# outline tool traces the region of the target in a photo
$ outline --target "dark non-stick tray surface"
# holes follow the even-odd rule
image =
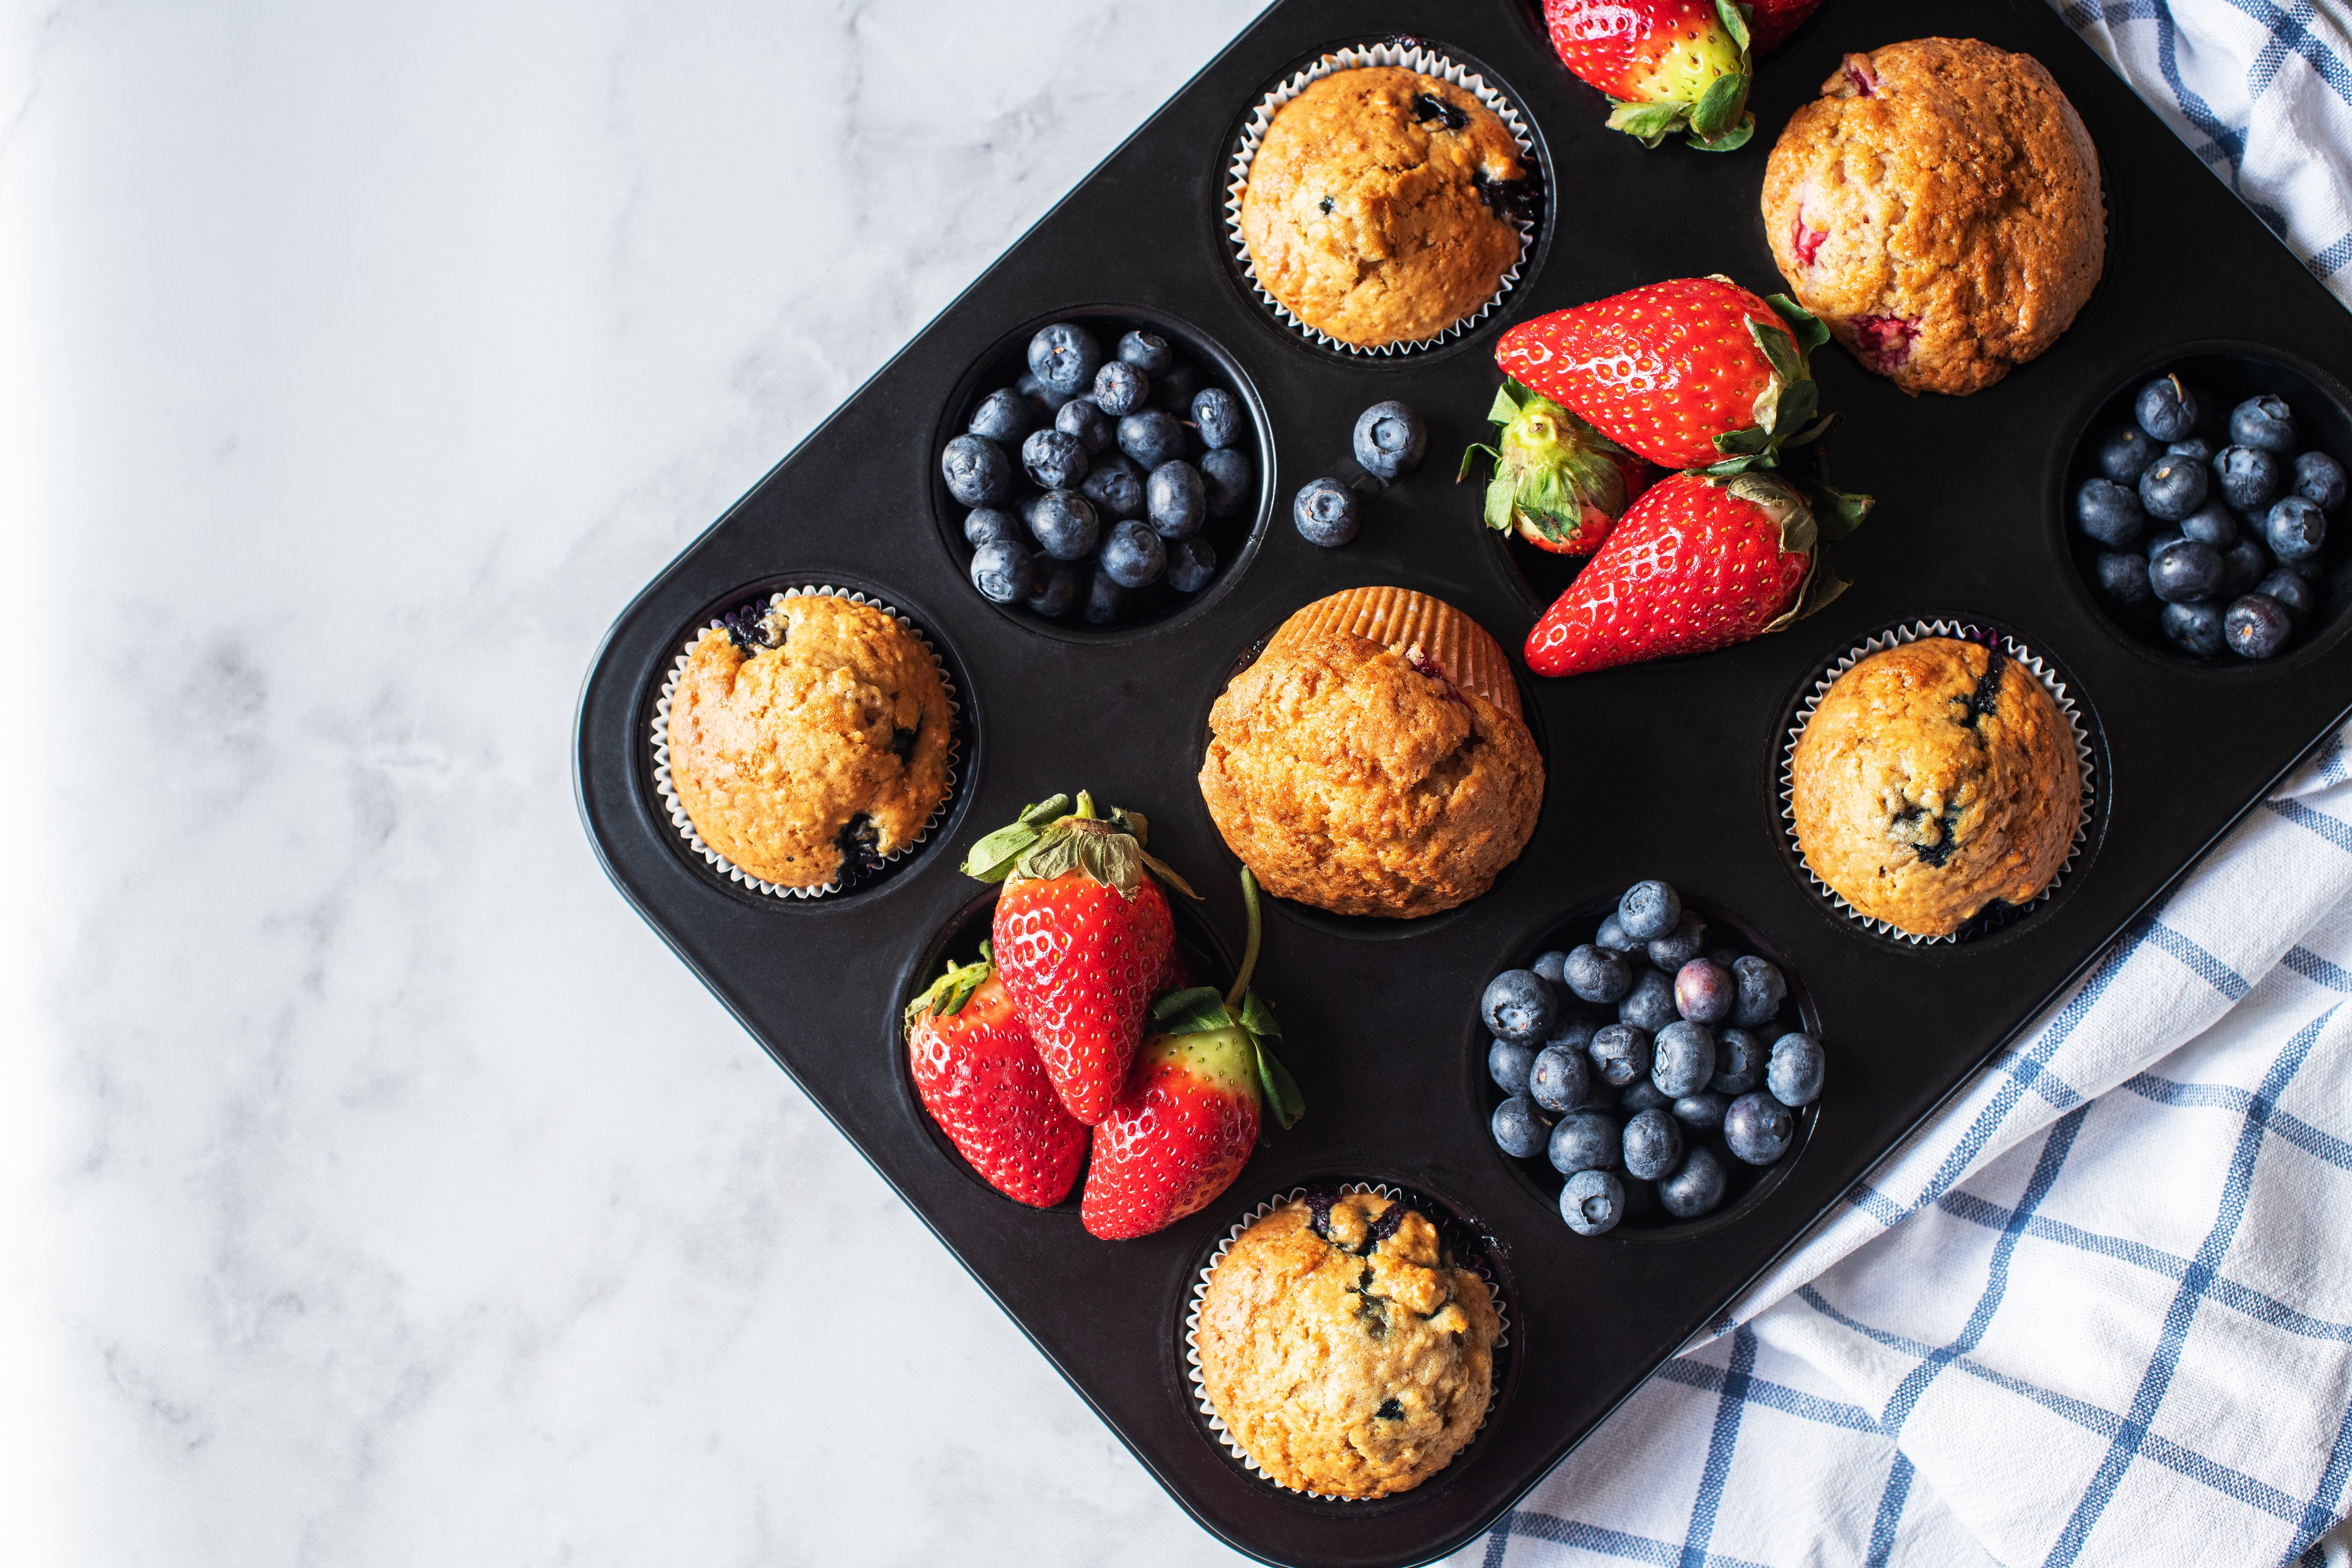
[[[1641,146],[1602,128],[1603,103],[1555,63],[1532,10],[1515,0],[1286,0],[1260,20],[639,595],[616,622],[588,678],[578,721],[577,790],[590,834],[621,890],[890,1182],[1183,1506],[1226,1542],[1265,1561],[1313,1565],[1418,1563],[1464,1543],[1515,1500],[2112,941],[2344,713],[2352,670],[2342,619],[2273,666],[2200,668],[2140,643],[2095,603],[2070,555],[2063,498],[2076,438],[2112,391],[2182,355],[2250,353],[2300,369],[2336,405],[2305,410],[2344,452],[2346,396],[2322,367],[2352,363],[2352,321],[2326,293],[2039,0],[1889,5],[1835,0],[1759,76],[1756,144],[1732,157]],[[1533,315],[1664,278],[1722,271],[1763,292],[1779,288],[1757,207],[1769,143],[1844,53],[1927,33],[1975,37],[2039,57],[2084,116],[2104,159],[2112,236],[2102,289],[2051,353],[1973,398],[1906,397],[1831,347],[1816,357],[1841,484],[1877,495],[1880,510],[1834,556],[1853,589],[1795,628],[1715,655],[1523,686],[1549,780],[1538,831],[1493,891],[1455,912],[1414,923],[1348,921],[1274,901],[1258,987],[1278,1002],[1308,1118],[1263,1148],[1223,1200],[1155,1237],[1111,1245],[1084,1234],[1075,1206],[1034,1213],[985,1189],[926,1123],[905,1070],[898,1011],[992,893],[959,873],[962,849],[1035,799],[1076,787],[1150,815],[1153,847],[1206,894],[1199,917],[1230,949],[1243,927],[1234,868],[1193,784],[1207,710],[1239,655],[1299,605],[1355,584],[1402,584],[1451,600],[1516,649],[1544,602],[1451,471],[1465,443],[1485,438],[1497,332]],[[1666,1237],[1571,1235],[1543,1189],[1491,1147],[1477,990],[1561,924],[1643,877],[1662,877],[1760,934],[1802,980],[1831,1052],[1830,1087],[1807,1143],[1735,1218]],[[1507,1372],[1487,1430],[1441,1476],[1399,1500],[1348,1505],[1282,1493],[1232,1463],[1192,1409],[1179,1346],[1186,1289],[1217,1236],[1260,1199],[1318,1177],[1392,1181],[1430,1195],[1491,1238],[1514,1319]],[[1819,897],[1783,846],[1777,794],[1781,733],[1800,697],[1828,663],[1880,627],[1943,615],[2002,626],[2057,663],[2092,723],[2102,802],[2092,838],[2054,898],[1996,931],[1958,945],[1907,947],[1865,931]],[[1083,309],[1166,320],[1220,347],[1255,399],[1271,479],[1252,550],[1185,614],[1123,635],[1054,631],[977,597],[937,462],[986,361],[1045,321]],[[1526,113],[1548,153],[1552,216],[1523,280],[1497,313],[1444,349],[1374,361],[1319,350],[1275,321],[1234,275],[1222,228],[1224,163],[1244,113],[1283,75],[1332,46],[1391,33],[1417,36],[1482,72]],[[761,588],[814,581],[877,593],[928,631],[955,667],[968,721],[959,795],[930,845],[869,886],[809,901],[761,898],[716,879],[679,842],[658,804],[646,734],[663,673],[698,626]],[[1337,552],[1307,544],[1286,521],[1290,492],[1343,458],[1355,414],[1392,396],[1429,416],[1433,450],[1420,474],[1370,506],[1360,539]]]

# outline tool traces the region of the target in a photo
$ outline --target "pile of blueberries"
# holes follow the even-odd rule
[[[2239,403],[2226,417],[2228,443],[2218,450],[2200,432],[2207,411],[2197,391],[2174,374],[2143,385],[2134,401],[2135,423],[2108,435],[2096,450],[2099,474],[2084,482],[2074,498],[2077,524],[2099,545],[2095,579],[2103,594],[2123,605],[2159,603],[2162,634],[2180,650],[2202,658],[2228,651],[2257,661],[2275,657],[2322,606],[2321,573],[2327,516],[2347,498],[2347,469],[2325,451],[2303,450],[2294,413],[2282,398],[2263,394]]]
[[[1037,331],[1026,348],[1027,371],[1014,386],[990,393],[977,404],[965,433],[948,441],[940,461],[949,492],[964,507],[971,584],[985,598],[1055,620],[1079,611],[1089,625],[1117,625],[1146,608],[1138,594],[1161,582],[1181,595],[1197,594],[1214,579],[1219,557],[1202,525],[1245,512],[1256,493],[1250,422],[1239,397],[1178,357],[1165,338],[1144,328],[1125,332],[1108,359],[1085,325],[1059,321]]]
[[[1795,1137],[1798,1110],[1820,1096],[1826,1065],[1822,1044],[1800,1028],[1782,1028],[1786,979],[1771,962],[1709,940],[1707,926],[1665,881],[1647,880],[1629,888],[1590,944],[1540,955],[1531,968],[1507,971],[1489,982],[1481,999],[1481,1018],[1491,1035],[1489,1074],[1507,1097],[1491,1115],[1492,1137],[1505,1153],[1524,1160],[1544,1155],[1566,1180],[1559,1200],[1563,1220],[1580,1235],[1597,1236],[1658,1207],[1677,1220],[1697,1219],[1723,1204],[1736,1165],[1768,1166],[1781,1159]]]

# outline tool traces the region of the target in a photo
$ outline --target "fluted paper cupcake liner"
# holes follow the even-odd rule
[[[814,888],[795,888],[763,880],[739,867],[703,839],[688,815],[673,782],[668,757],[668,719],[675,690],[702,635],[710,629],[724,629],[724,620],[713,620],[684,643],[664,680],[650,725],[655,784],[673,826],[688,847],[716,871],[746,889],[770,897],[808,900],[836,893],[879,874],[878,870],[838,877],[833,881]],[[949,739],[945,770],[946,790],[921,828],[908,844],[882,858],[886,868],[920,848],[940,823],[955,797],[961,749],[960,705],[957,687],[935,644],[908,617],[887,603],[860,592],[811,584],[774,592],[767,601],[771,611],[799,596],[837,597],[882,611],[915,637],[932,657],[949,700]]]
[[[1503,122],[1518,147],[1529,179],[1541,178],[1531,130],[1517,109],[1479,74],[1424,45],[1391,41],[1337,48],[1288,78],[1261,99],[1244,123],[1229,163],[1226,226],[1237,267],[1265,306],[1279,321],[1320,347],[1368,358],[1391,357],[1440,347],[1491,315],[1517,284],[1537,238],[1537,225],[1521,219],[1509,219],[1520,234],[1520,256],[1504,275],[1494,295],[1482,306],[1431,337],[1372,346],[1348,343],[1307,324],[1270,292],[1259,278],[1242,228],[1241,208],[1250,170],[1276,112],[1316,81],[1340,71],[1369,67],[1399,67],[1449,82],[1471,93]]]
[[[1249,1228],[1284,1205],[1306,1199],[1313,1192],[1334,1192],[1339,1196],[1370,1194],[1419,1207],[1444,1230],[1440,1215],[1414,1204],[1413,1194],[1389,1184],[1351,1183],[1330,1185],[1300,1186],[1261,1202],[1229,1228],[1206,1263],[1196,1274],[1184,1320],[1185,1374],[1197,1407],[1219,1443],[1256,1478],[1282,1490],[1338,1502],[1370,1502],[1389,1500],[1349,1498],[1286,1486],[1276,1480],[1241,1447],[1214,1408],[1205,1388],[1197,1336],[1210,1276],[1227,1252]],[[1494,1351],[1501,1353],[1510,1343],[1510,1321],[1507,1299],[1484,1255],[1465,1258],[1457,1254],[1456,1266],[1468,1266],[1486,1282],[1498,1323]],[[1498,1352],[1490,1378],[1489,1400],[1478,1431],[1491,1419],[1502,1388],[1501,1358]]]
[[[1961,619],[1913,622],[1873,636],[1829,666],[1801,703],[1785,738],[1780,765],[1781,814],[1787,842],[1814,889],[1843,915],[1869,931],[1913,945],[1957,943],[1998,928],[2054,896],[2081,857],[2097,805],[2095,752],[2082,711],[2065,683],[2025,643],[2007,634]],[[1851,668],[1874,654],[1927,637],[1945,637],[1998,647],[2037,679],[2068,723],[2075,745],[2082,795],[2078,817],[2066,858],[2041,891],[2024,904],[1996,903],[1962,924],[1959,930],[1943,936],[1925,936],[1861,913],[1814,872],[1799,844],[1793,804],[1793,763],[1797,743],[1832,685]]]

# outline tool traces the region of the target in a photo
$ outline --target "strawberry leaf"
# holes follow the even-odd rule
[[[1241,1019],[1242,1025],[1255,1035],[1264,1037],[1281,1038],[1283,1031],[1270,1005],[1253,990],[1245,993],[1242,1005]]]
[[[1472,443],[1465,447],[1454,481],[1458,484],[1468,477],[1479,454],[1485,454],[1491,459],[1499,460],[1499,455],[1493,447],[1478,443]]]
[[[909,1031],[926,1013],[943,1018],[957,1015],[992,972],[992,964],[984,955],[982,963],[949,967],[934,983],[908,1005],[903,1014],[904,1024]]]
[[[1756,127],[1753,113],[1743,113],[1737,123],[1716,138],[1704,140],[1695,134],[1689,138],[1689,144],[1698,150],[1712,153],[1730,153],[1745,146],[1752,138]]]
[[[1694,138],[1709,143],[1719,139],[1733,128],[1740,117],[1748,87],[1748,77],[1742,71],[1733,71],[1715,79],[1689,111],[1689,129]]]
[[[1303,1097],[1295,1079],[1253,1030],[1251,1036],[1264,1108],[1273,1121],[1284,1130],[1294,1127],[1305,1115]]]
[[[1807,354],[1830,340],[1830,329],[1816,316],[1785,294],[1774,294],[1767,297],[1766,301],[1784,321],[1801,351]]]
[[[1744,56],[1751,46],[1751,35],[1748,19],[1749,7],[1737,3],[1733,0],[1717,0],[1717,16],[1726,32]]]
[[[1042,837],[1044,827],[1066,813],[1071,805],[1071,796],[1059,794],[1044,802],[1026,806],[1015,823],[982,837],[969,851],[961,870],[973,878],[990,883],[1002,881]]]
[[[1713,443],[1717,451],[1731,457],[1742,457],[1764,453],[1773,445],[1770,432],[1759,426],[1719,434],[1714,437]]]
[[[1215,987],[1200,986],[1167,994],[1151,1005],[1150,1017],[1153,1032],[1173,1036],[1200,1033],[1233,1026],[1234,1020]]]
[[[1750,336],[1768,361],[1775,376],[1784,384],[1792,384],[1806,378],[1806,373],[1793,337],[1781,328],[1766,324],[1749,317],[1747,323]]]
[[[1784,449],[1801,447],[1822,438],[1841,416],[1833,413],[1822,416],[1797,434],[1780,443]]]
[[[1634,136],[1651,149],[1660,145],[1665,136],[1686,124],[1688,106],[1674,102],[1639,103],[1612,100],[1612,108],[1606,122],[1609,128]]]
[[[1806,481],[1806,487],[1811,493],[1822,536],[1828,541],[1841,540],[1861,524],[1874,507],[1874,497],[1843,491],[1817,479]]]
[[[1810,379],[1793,381],[1782,389],[1776,407],[1773,427],[1776,438],[1798,430],[1812,418],[1818,405],[1818,385]],[[1786,443],[1776,439],[1776,445]]]
[[[1489,422],[1507,426],[1513,422],[1518,415],[1521,405],[1514,391],[1518,390],[1515,380],[1507,377],[1497,390],[1487,417]]]

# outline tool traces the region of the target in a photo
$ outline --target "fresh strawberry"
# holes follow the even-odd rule
[[[1144,1043],[1133,1079],[1110,1116],[1099,1124],[1080,1210],[1086,1230],[1106,1240],[1148,1236],[1205,1206],[1230,1186],[1247,1162],[1267,1113],[1287,1129],[1305,1112],[1297,1085],[1265,1045],[1281,1033],[1270,1009],[1248,986],[1259,945],[1261,927],[1255,880],[1245,868],[1241,873],[1250,935],[1241,974],[1224,998],[1208,986],[1171,993],[1152,1008],[1155,1033]]]
[[[1748,20],[1752,35],[1752,49],[1759,57],[1777,48],[1822,5],[1822,0],[1752,0]]]
[[[1609,127],[1633,134],[1653,148],[1676,131],[1687,131],[1692,146],[1727,153],[1745,144],[1754,133],[1754,117],[1744,109],[1751,75],[1748,23],[1735,0],[1545,0],[1544,14],[1553,47],[1567,68],[1612,99]]]
[[[1496,470],[1487,487],[1484,515],[1488,526],[1501,532],[1514,529],[1537,548],[1559,553],[1588,553],[1596,549],[1627,506],[1633,478],[1647,468],[1641,459],[1623,451],[1556,402],[1507,379],[1489,411],[1488,419],[1503,427],[1495,447],[1474,444],[1465,449],[1456,481],[1467,477],[1479,452],[1493,458]]]
[[[979,1174],[995,1189],[1024,1204],[1046,1208],[1062,1201],[1074,1186],[1085,1162],[1089,1132],[1061,1104],[1004,985],[984,956],[982,963],[950,968],[906,1010],[906,1029],[914,1083],[924,1108]]]
[[[1115,811],[1108,821],[1097,816],[1090,797],[1082,793],[1072,815],[1066,795],[1029,808],[1015,824],[978,842],[963,868],[982,880],[1004,882],[992,921],[996,964],[1061,1100],[1079,1121],[1092,1126],[1108,1115],[1125,1083],[1156,986],[1166,973],[1174,939],[1170,909],[1151,871],[1189,893],[1181,878],[1143,852],[1146,822],[1140,816]]]
[[[1846,585],[1826,571],[1819,546],[1850,532],[1868,510],[1870,500],[1816,485],[1818,504],[1780,475],[1750,471],[1723,478],[1680,472],[1657,483],[1627,512],[1605,544],[1534,627],[1526,645],[1527,663],[1538,675],[1573,675],[1665,656],[1706,652],[1777,629],[1829,602]]]
[[[1506,374],[1576,413],[1620,445],[1664,468],[1727,471],[1774,465],[1781,449],[1815,439],[1828,422],[1815,419],[1819,390],[1810,377],[1807,355],[1829,336],[1820,321],[1785,297],[1760,298],[1721,277],[1677,279],[1649,285],[1524,322],[1504,334],[1496,356]]]

